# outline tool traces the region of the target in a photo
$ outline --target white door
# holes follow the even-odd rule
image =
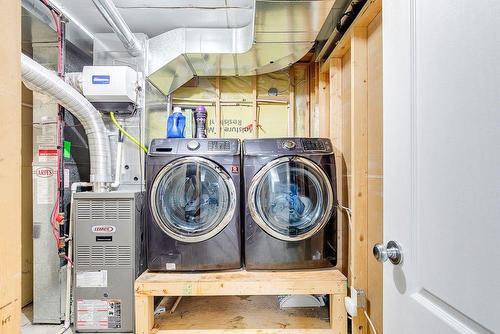
[[[384,334],[437,333],[500,333],[500,0],[388,0],[383,2],[384,108],[384,241],[397,240],[403,249],[403,264],[396,266],[388,261],[384,263]]]

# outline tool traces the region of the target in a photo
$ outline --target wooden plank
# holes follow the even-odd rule
[[[311,69],[310,71],[310,66],[309,66],[305,68],[305,83],[306,103],[306,107],[304,121],[304,136],[309,138],[310,134],[310,128],[311,108],[311,104],[310,100],[311,100],[310,84],[311,80],[310,75]]]
[[[281,272],[263,271],[248,272],[243,270],[211,273],[158,273],[144,272],[136,281],[136,295],[173,296],[188,296],[193,295],[202,296],[225,295],[266,295],[289,294],[319,294],[342,293],[347,290],[345,284],[346,278],[337,269],[302,271],[285,271]]]
[[[353,224],[351,234],[352,245],[351,249],[353,261],[353,269],[351,285],[359,289],[367,290],[367,264],[368,246],[367,242],[368,222],[368,119],[367,86],[367,27],[355,27],[352,31],[350,51],[351,51],[351,147],[352,162],[351,169],[352,180],[351,195],[352,201],[351,206],[353,217]],[[358,312],[358,316],[353,318],[353,333],[367,333],[367,322],[364,316]]]
[[[288,136],[293,137],[295,133],[295,68],[294,66],[290,66],[289,71],[289,98],[288,121]]]
[[[368,223],[367,242],[369,246],[383,242],[383,89],[382,80],[383,76],[382,65],[382,16],[380,12],[368,26],[367,52],[368,56],[368,139]],[[382,277],[383,268],[370,253],[372,249],[368,248],[368,260],[367,275],[368,287],[366,292],[368,303],[368,313],[376,328],[377,332],[382,333],[383,315],[383,282]]]
[[[0,55],[2,59],[0,66],[0,71],[2,78],[0,85],[0,107],[2,119],[0,126],[0,141],[4,144],[0,152],[0,180],[2,187],[0,206],[1,217],[0,222],[0,228],[3,232],[0,236],[0,333],[20,333],[21,287],[21,222],[22,213],[21,204],[22,182],[21,172],[22,160],[22,134],[20,62],[21,44],[21,3],[17,0],[12,1],[2,1],[2,9],[0,13],[0,20],[2,24],[2,43],[0,43]]]
[[[345,299],[346,295],[342,294],[335,294],[330,296],[330,323],[334,334],[347,334],[347,314],[345,306]]]
[[[215,124],[216,122],[215,131],[215,136],[218,137],[222,137],[221,128],[221,94],[220,87],[221,83],[220,80],[221,80],[220,76],[216,76],[215,79],[216,101],[215,99]]]
[[[254,138],[258,138],[258,130],[259,125],[258,118],[258,114],[257,93],[257,76],[252,76],[252,107],[253,113],[252,120],[253,132],[253,136]]]
[[[135,295],[135,332],[137,334],[149,334],[153,328],[154,324],[154,297],[152,296]]]
[[[334,149],[336,167],[337,199],[340,203],[344,204],[344,185],[343,168],[344,162],[343,153],[343,126],[342,89],[342,58],[332,58],[329,62],[329,91],[330,101],[329,111],[330,115],[329,138],[331,139]],[[337,217],[337,268],[347,276],[348,258],[348,227],[345,212],[339,210]]]
[[[152,333],[159,334],[333,334],[331,329],[270,329],[235,329],[227,329],[199,330],[195,329],[187,330],[166,330],[160,329]]]
[[[319,73],[319,63],[317,66],[319,79],[318,83],[319,85],[318,89],[319,109],[319,133],[320,137],[329,137],[330,131],[330,94],[329,77],[329,73]]]
[[[325,330],[330,328],[328,307],[315,308],[283,309],[278,308],[277,296],[211,296],[209,297],[183,297],[175,313],[165,312],[156,318],[156,326],[163,331],[171,331],[196,330],[202,332],[206,330],[256,330],[268,329],[277,330],[287,329],[304,330]]]

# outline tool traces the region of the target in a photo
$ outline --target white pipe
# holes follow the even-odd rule
[[[109,185],[112,181],[111,172],[111,166],[110,145],[106,127],[105,126],[101,115],[86,98],[52,72],[23,54],[21,54],[21,65],[22,79],[28,88],[57,99],[62,106],[70,111],[81,123],[85,131],[88,138],[90,155],[90,182],[93,183],[94,191],[99,192],[106,191]]]
[[[65,317],[63,326],[57,334],[62,334],[66,332],[69,328],[71,324],[71,304],[72,270],[72,265],[68,260],[66,267],[66,284],[65,307]],[[94,185],[92,183],[84,182],[76,182],[71,185],[70,217],[69,222],[68,240],[67,238],[68,246],[68,256],[72,261],[73,259],[72,253],[73,249],[72,245],[74,218],[74,193],[77,191],[78,187],[91,187]]]
[[[118,140],[117,143],[116,150],[117,150],[116,154],[115,171],[115,176],[114,181],[111,185],[111,188],[114,189],[118,188],[120,184],[121,169],[122,161],[123,141]]]
[[[93,0],[95,5],[101,14],[110,26],[121,41],[129,54],[135,57],[140,55],[142,52],[142,47],[140,42],[135,36],[132,32],[119,12],[112,0]]]

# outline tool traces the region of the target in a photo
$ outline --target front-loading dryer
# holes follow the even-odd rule
[[[243,168],[245,203],[244,217],[245,221],[244,233],[245,255],[245,265],[247,269],[303,269],[328,267],[336,265],[336,213],[335,209],[336,197],[335,159],[330,140],[321,138],[282,138],[278,139],[261,139],[243,140]]]
[[[240,141],[236,139],[154,139],[151,143],[146,160],[146,173],[148,210],[146,228],[148,269],[155,271],[194,271],[236,269],[242,266],[241,254],[240,199]]]

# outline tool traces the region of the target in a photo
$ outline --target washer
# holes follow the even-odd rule
[[[278,139],[266,139],[244,140],[243,147],[245,209],[244,210],[245,224],[244,232],[245,240],[245,264],[248,269],[303,269],[328,267],[336,265],[336,213],[335,209],[336,198],[335,159],[330,140],[321,138],[282,138]]]
[[[194,271],[236,269],[242,267],[241,252],[240,195],[240,141],[236,139],[155,139],[151,143],[146,160],[146,172],[148,212],[146,226],[148,269],[155,271]]]

